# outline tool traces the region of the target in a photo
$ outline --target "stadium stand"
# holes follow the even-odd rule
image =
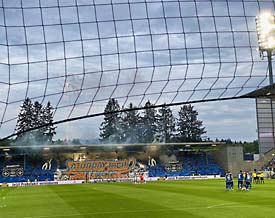
[[[0,165],[1,172],[0,177],[0,183],[5,183],[22,182],[33,181],[31,182],[38,181],[53,181],[54,179],[54,174],[57,168],[57,167],[56,163],[52,163],[51,168],[51,169],[42,170],[42,164],[38,164],[31,161],[32,160],[27,160],[24,164],[24,158],[25,157],[21,156],[18,158],[13,158],[12,162],[3,158],[1,158]],[[17,173],[18,168],[22,168],[24,170],[23,171],[22,175]],[[10,174],[5,174],[5,173],[8,169],[9,173]]]
[[[45,181],[54,181],[57,169],[66,170],[66,160],[59,158],[56,156],[54,157],[50,168],[44,168],[45,163],[51,159],[51,156],[44,157],[40,155],[22,155],[13,153],[8,156],[0,156],[0,183],[4,183]],[[144,157],[139,156],[138,162],[145,166],[145,170],[148,174],[149,177],[168,177],[210,175],[223,175],[224,171],[215,161],[211,154],[207,154],[204,152],[198,153],[186,152],[182,152],[174,156],[175,161],[165,161],[161,160],[161,155],[155,157],[157,165],[153,166],[149,166],[145,158],[149,157],[143,152]],[[138,153],[131,152],[127,154],[134,156],[141,153]]]
[[[169,177],[182,176],[203,175],[224,175],[224,170],[215,162],[213,157],[208,155],[207,159],[204,154],[186,154],[182,156],[181,155],[179,163],[183,167],[179,168],[182,170],[177,170],[177,169],[170,171],[166,170],[164,165],[159,164],[155,166],[151,167],[149,167],[149,176],[152,177],[163,177],[167,176]]]

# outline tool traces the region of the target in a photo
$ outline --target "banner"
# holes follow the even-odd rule
[[[19,165],[9,165],[5,166],[2,170],[2,176],[5,177],[19,177],[24,175],[24,171],[23,167],[22,167]]]
[[[108,160],[86,161],[67,161],[67,170],[62,172],[63,175],[67,175],[70,179],[85,180],[93,179],[118,178],[126,178],[128,177],[130,172],[135,168],[136,164],[136,160],[134,159],[128,159],[126,160],[114,160],[108,161]]]

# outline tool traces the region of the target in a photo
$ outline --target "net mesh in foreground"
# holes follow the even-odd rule
[[[230,0],[224,1],[190,0],[28,0],[1,0],[0,5],[0,137],[13,134],[21,103],[28,97],[43,104],[50,101],[54,108],[54,119],[61,122],[102,113],[108,100],[115,97],[122,107],[127,107],[130,102],[140,108],[149,100],[156,105],[166,104],[170,105],[183,103],[236,98],[262,87],[268,85],[267,62],[259,57],[255,20],[255,16],[265,9],[274,10],[274,0]]]

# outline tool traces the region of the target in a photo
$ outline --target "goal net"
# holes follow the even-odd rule
[[[275,11],[274,0],[129,0],[1,0],[0,6],[0,138],[14,133],[17,117],[22,103],[27,97],[43,104],[50,101],[54,109],[54,120],[62,122],[103,113],[107,101],[111,98],[116,98],[122,107],[127,107],[131,101],[138,108],[143,107],[147,100],[156,105],[166,104],[168,105],[238,98],[247,93],[268,85],[267,61],[259,57],[255,20],[259,12],[267,9]]]

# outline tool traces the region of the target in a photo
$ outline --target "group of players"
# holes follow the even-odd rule
[[[251,190],[252,188],[252,173],[248,172],[243,172],[241,169],[240,172],[238,174],[238,179],[237,177],[238,183],[238,190]],[[234,190],[234,185],[233,176],[231,172],[227,172],[229,173],[226,173],[225,178],[226,186],[226,190]]]

